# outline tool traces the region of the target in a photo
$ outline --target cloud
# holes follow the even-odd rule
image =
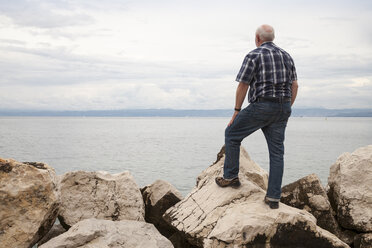
[[[234,95],[235,87],[230,83],[223,80],[216,80],[194,81],[190,82],[187,88],[184,81],[182,86],[176,84],[168,83],[157,84],[148,80],[143,82],[122,83],[115,80],[110,80],[100,84],[92,84],[92,83],[68,85],[50,85],[47,87],[38,85],[34,86],[0,86],[0,104],[3,109],[28,109],[59,110],[119,109],[132,108],[150,108],[201,109],[231,108],[233,104],[232,100]],[[226,102],[231,102],[227,106]]]
[[[349,85],[350,87],[357,88],[368,87],[372,86],[372,80],[370,78],[366,78],[362,77],[364,78],[356,78],[352,79],[352,81],[353,83]]]
[[[206,79],[213,79],[235,74],[235,70],[231,71],[221,65],[210,66],[209,64],[199,63],[190,63],[186,61],[165,61],[161,62],[126,58],[124,57],[117,58],[108,56],[103,57],[75,54],[66,47],[49,47],[49,44],[42,44],[42,48],[27,48],[23,46],[0,46],[2,53],[0,56],[0,62],[4,68],[8,73],[3,75],[0,85],[7,85],[10,81],[14,85],[31,85],[35,86],[40,85],[46,86],[55,85],[65,85],[91,83],[93,85],[101,83],[105,81],[114,80],[124,83],[133,81],[140,83],[145,80],[157,81],[156,83],[168,82],[179,85],[193,78]]]
[[[43,28],[54,28],[70,26],[91,24],[94,22],[94,18],[86,14],[78,12],[69,2],[51,1],[38,1],[16,0],[11,0],[1,5],[0,9],[0,13],[10,18],[16,25]]]
[[[2,44],[11,45],[24,45],[27,43],[24,41],[12,39],[0,39],[0,43]]]
[[[69,109],[108,109],[131,108],[231,108],[234,104],[236,82],[234,80],[244,57],[254,47],[254,30],[262,22],[272,23],[277,31],[276,43],[288,51],[295,59],[300,85],[300,91],[296,106],[313,106],[336,107],[355,106],[360,107],[371,106],[371,100],[366,96],[371,93],[372,63],[372,48],[368,32],[370,5],[357,1],[351,5],[342,1],[339,5],[320,2],[309,2],[298,4],[289,4],[287,10],[292,13],[291,17],[284,17],[281,13],[282,3],[248,3],[240,0],[228,5],[222,1],[191,1],[179,3],[167,0],[155,2],[151,1],[92,0],[72,1],[13,0],[4,2],[0,7],[0,63],[2,71],[0,79],[0,106],[12,108]],[[345,15],[350,8],[354,12],[359,11],[357,15]],[[319,5],[323,7],[313,15],[304,10],[319,10]],[[265,14],[257,11],[265,7]],[[246,16],[248,9],[251,14]]]
[[[299,77],[303,76],[304,77],[310,79],[323,79],[327,78],[331,79],[338,78],[362,77],[367,76],[372,76],[372,71],[369,69],[372,68],[372,58],[369,54],[365,54],[361,56],[357,54],[319,54],[316,53],[310,56],[299,56],[295,61],[296,66],[300,73]]]

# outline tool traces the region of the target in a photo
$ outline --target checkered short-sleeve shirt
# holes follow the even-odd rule
[[[297,75],[293,59],[287,52],[277,46],[272,42],[267,42],[250,52],[245,58],[235,81],[246,83],[250,85],[248,96],[248,99],[251,103],[256,101],[258,97],[268,96],[273,97],[292,97],[291,86],[293,81],[297,80]]]

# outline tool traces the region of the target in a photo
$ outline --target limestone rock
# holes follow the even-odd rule
[[[32,162],[26,162],[22,163],[11,159],[8,160],[0,159],[0,241],[1,247],[9,247],[26,248],[31,247],[35,244],[47,233],[54,223],[57,216],[59,201],[59,196],[56,176],[53,168],[44,163]]]
[[[49,240],[62,234],[66,231],[61,224],[55,224],[43,238],[38,242],[38,246],[39,246],[49,241]]]
[[[304,241],[305,247],[349,247],[331,233],[316,226],[316,220],[310,213],[281,204],[279,209],[271,210],[263,201],[265,194],[263,189],[265,174],[262,169],[250,160],[248,154],[243,150],[240,157],[241,164],[240,175],[241,186],[237,189],[229,188],[221,188],[214,182],[215,176],[221,175],[224,157],[222,156],[215,164],[208,168],[199,176],[197,185],[187,197],[166,211],[163,218],[192,244],[199,247],[213,248],[222,247],[258,247],[284,247],[275,244],[289,244],[285,247],[296,247]],[[296,234],[299,238],[291,234]],[[250,170],[249,174],[245,173]],[[252,177],[249,175],[257,175]]]
[[[331,166],[330,173],[328,180],[328,196],[333,207],[336,211],[338,221],[340,225],[347,229],[352,229],[361,232],[372,232],[372,145],[371,145],[357,149],[352,153],[345,153],[340,156],[335,163]]]
[[[264,190],[267,190],[268,180],[268,176],[267,172],[254,162],[249,156],[246,150],[241,146],[240,153],[240,161],[239,159],[240,164],[239,177],[244,179],[245,178],[249,178],[250,182],[256,185]],[[216,176],[222,176],[224,162],[225,152],[225,147],[223,146],[220,151],[217,155],[217,161],[212,165],[205,170],[198,176],[197,181],[197,186],[201,188],[202,184],[212,179],[213,181]]]
[[[173,247],[170,241],[168,240],[159,233],[153,225],[145,222],[128,220],[116,221],[97,219],[85,219],[72,226],[68,231],[56,237],[39,247],[40,248],[73,248],[77,247],[84,248],[100,248],[104,247],[117,248],[169,248]]]
[[[243,202],[250,196],[255,193],[260,193],[264,198],[264,190],[256,184],[263,184],[265,177],[267,180],[267,173],[262,172],[263,170],[254,163],[252,163],[246,151],[242,148],[240,158],[240,171],[239,175],[242,186],[237,189],[228,188],[220,189],[215,182],[215,177],[221,175],[223,170],[224,155],[222,154],[219,160],[200,174],[197,179],[197,185],[188,196],[173,207],[167,210],[163,217],[165,221],[187,238],[191,244],[201,247],[205,238],[213,229],[218,220],[232,202]],[[245,175],[246,170],[257,176],[255,177],[257,183],[250,181]],[[264,176],[259,177],[260,173]]]
[[[371,248],[372,246],[372,233],[363,233],[365,234],[360,234],[356,236],[355,235],[354,242],[354,248]]]
[[[342,231],[339,226],[335,218],[335,214],[331,206],[327,196],[326,192],[321,184],[320,180],[315,174],[311,174],[294,182],[283,187],[282,190],[281,202],[293,207],[306,210],[312,214],[317,220],[317,225],[339,236]]]
[[[141,191],[145,205],[145,218],[146,222],[154,224],[157,229],[164,235],[167,237],[171,236],[175,231],[170,230],[168,225],[164,221],[162,217],[166,210],[173,206],[178,202],[183,199],[182,194],[173,186],[169,183],[165,181],[161,180],[157,180],[152,184],[144,187]]]
[[[227,209],[223,215],[218,221],[212,232],[208,235],[203,247],[208,248],[227,247],[225,248],[246,247],[270,247],[275,248],[284,247],[289,248],[306,247],[311,248],[350,247],[334,235],[316,225],[314,217],[306,211],[297,209],[281,204],[279,209],[273,210],[263,203],[261,197],[254,196],[247,199],[247,201],[236,204]]]
[[[93,172],[77,171],[75,172],[69,172],[63,175],[60,182],[61,200],[61,204],[59,214],[59,219],[61,223],[66,229],[78,222],[84,219],[92,218],[112,220],[135,220],[144,221],[144,205],[141,193],[131,174],[127,172],[112,175],[106,172]]]

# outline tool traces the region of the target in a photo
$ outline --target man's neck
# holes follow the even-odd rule
[[[260,46],[264,45],[262,44],[272,43],[274,41],[265,41],[263,42],[262,42]]]

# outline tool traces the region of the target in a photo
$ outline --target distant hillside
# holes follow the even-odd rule
[[[202,110],[187,110],[165,109],[125,109],[123,110],[100,110],[78,111],[48,111],[26,110],[0,110],[0,116],[47,116],[56,117],[60,116],[69,117],[230,117],[234,110],[226,109]],[[372,109],[336,109],[314,108],[294,108],[291,116],[300,117],[372,117]]]
[[[315,108],[294,108],[292,112],[292,116],[297,116],[297,117],[301,116],[308,117],[372,117],[372,109],[335,109]]]
[[[0,116],[62,116],[99,117],[223,117],[230,116],[233,112],[230,110],[186,110],[164,109],[128,109],[124,110],[100,110],[78,111],[21,111],[23,110],[15,111],[0,111]]]

